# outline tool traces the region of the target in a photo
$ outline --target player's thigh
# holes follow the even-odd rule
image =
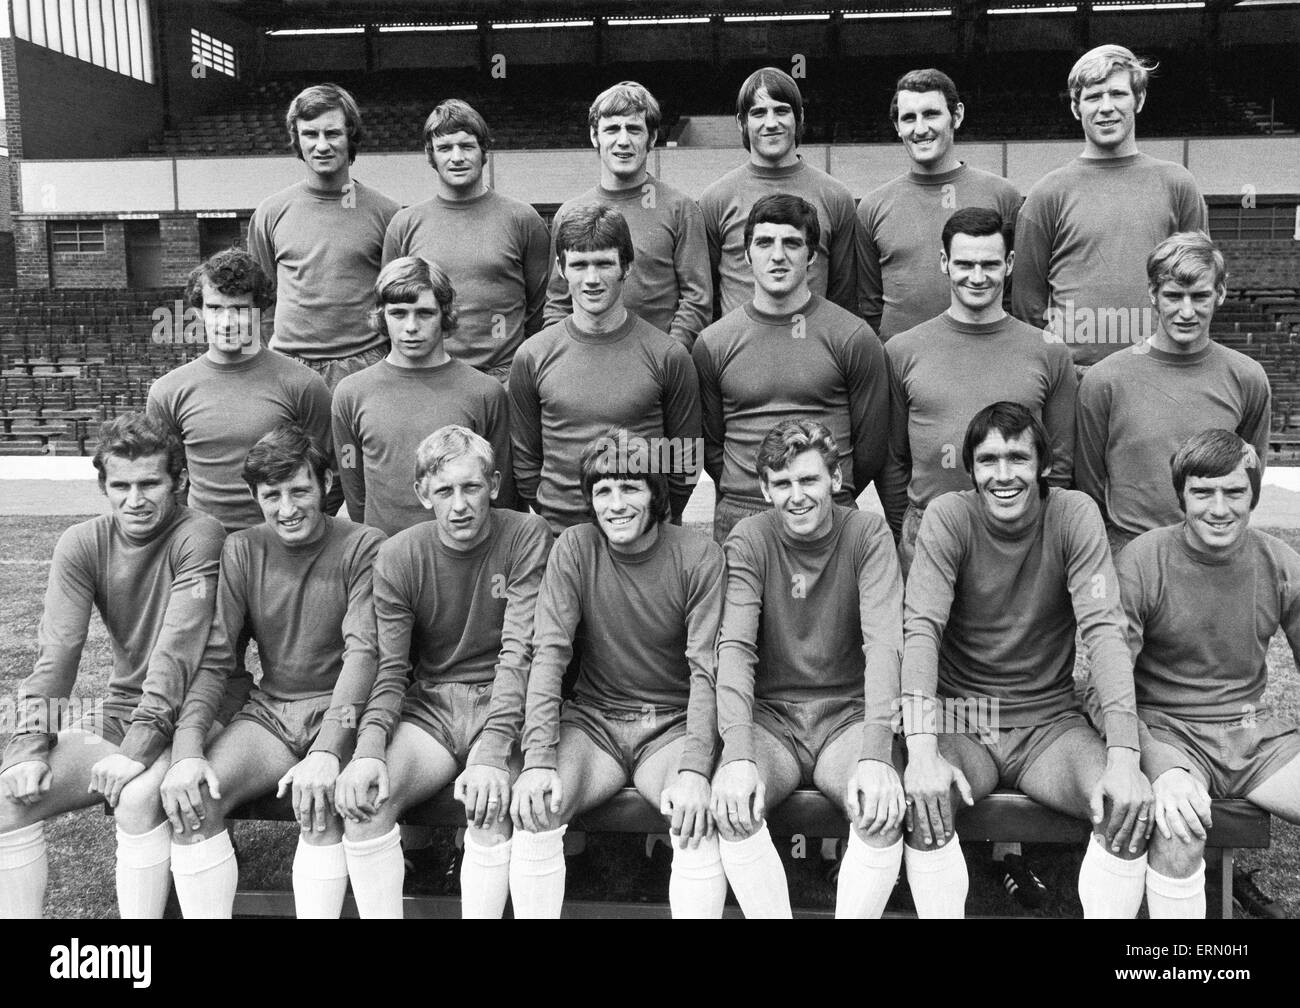
[[[393,822],[411,807],[436,795],[455,779],[459,768],[454,756],[433,736],[412,722],[400,722],[386,753],[388,767],[390,796],[380,813]]]
[[[786,743],[761,724],[755,722],[752,728],[753,752],[757,775],[763,786],[764,804],[764,821],[769,810],[786,800],[797,788],[802,777],[802,771],[798,760]],[[717,818],[716,824],[723,839],[736,840],[748,835],[739,826],[727,821],[725,816]],[[715,772],[715,781],[722,768]]]
[[[281,777],[300,761],[282,740],[258,722],[237,718],[221,733],[208,749],[207,759],[219,781],[221,798],[216,805],[222,817],[244,802],[274,791]]]
[[[557,771],[562,785],[562,799],[559,815],[560,822],[568,824],[573,817],[610,799],[627,783],[627,775],[623,766],[585,731],[571,724],[562,724],[557,751]]]
[[[1106,768],[1106,745],[1096,731],[1086,724],[1080,724],[1065,731],[1049,744],[1024,771],[1019,782],[1020,790],[1040,804],[1080,819],[1091,820],[1090,797]]]
[[[0,832],[7,832],[70,811],[92,806],[102,801],[102,796],[88,791],[91,769],[98,761],[119,751],[117,746],[90,732],[77,729],[70,729],[59,733],[57,744],[48,752],[46,760],[50,769],[50,788],[36,803],[29,805],[7,798],[0,798]]]
[[[958,732],[945,732],[938,735],[938,747],[940,755],[951,765],[962,772],[970,787],[973,800],[978,801],[993,792],[999,784],[999,772],[995,761],[987,746],[979,740],[977,735]],[[952,790],[952,798],[955,808],[964,806],[964,799],[955,785]]]
[[[636,768],[633,777],[633,783],[642,796],[655,807],[659,809],[662,793],[665,788],[677,780],[680,770],[681,761],[686,747],[687,737],[683,734],[668,741],[647,755]]]
[[[856,773],[858,764],[862,756],[863,722],[857,721],[831,739],[818,756],[813,773],[813,780],[815,787],[843,812],[847,811],[847,795],[849,782]]]
[[[1282,769],[1268,778],[1249,792],[1246,797],[1253,804],[1294,824],[1300,824],[1300,756],[1297,756],[1284,765]]]
[[[168,748],[141,774],[126,784],[122,791],[115,813],[117,827],[128,834],[141,834],[153,829],[165,821],[160,795],[161,784],[171,764],[171,749]]]

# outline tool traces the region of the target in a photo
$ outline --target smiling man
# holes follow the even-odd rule
[[[1001,177],[969,166],[959,158],[954,139],[967,114],[952,78],[935,68],[907,72],[897,82],[890,109],[890,121],[912,163],[909,171],[865,196],[858,205],[858,267],[863,281],[862,312],[883,342],[937,316],[948,308],[950,297],[949,279],[935,254],[943,226],[954,210],[978,206],[998,212],[1011,233],[1022,198],[1015,186]]]
[[[378,675],[360,720],[355,756],[337,780],[334,803],[343,816],[348,873],[362,918],[401,918],[404,869],[397,819],[410,807],[438,793],[462,771],[455,791],[466,807],[467,829],[460,878],[463,917],[501,917],[508,893],[511,846],[510,791],[520,766],[518,752],[532,644],[534,608],[553,537],[541,517],[492,508],[502,480],[490,443],[468,428],[449,424],[428,436],[415,451],[415,492],[432,519],[397,534],[381,546],[375,565],[374,587],[379,656]]]
[[[424,124],[424,149],[437,180],[435,196],[395,213],[384,236],[383,262],[415,255],[434,262],[454,280],[458,293],[459,325],[448,333],[447,353],[504,384],[518,345],[541,328],[548,268],[549,237],[544,222],[531,206],[490,189],[484,176],[492,140],[487,123],[475,109],[460,99],[447,99],[432,111]]]
[[[958,800],[971,804],[1000,786],[1018,789],[1043,805],[1090,822],[1093,831],[1077,882],[1085,917],[1135,917],[1144,893],[1151,790],[1139,767],[1138,722],[1119,591],[1099,515],[1089,497],[1076,491],[1048,487],[1052,451],[1045,431],[1031,411],[1018,403],[998,402],[978,412],[966,430],[961,457],[975,489],[942,495],[925,510],[906,591],[902,694],[908,761],[904,781],[909,801],[905,861],[916,908],[921,917],[962,917],[969,877],[952,822]],[[1102,737],[1089,723],[1073,690],[1076,634],[1086,646],[1103,726]]]
[[[666,817],[674,843],[669,896],[673,917],[720,918],[727,889],[708,806],[716,743],[714,651],[722,602],[724,564],[720,548],[705,538],[670,524],[668,481],[650,465],[653,447],[626,428],[612,428],[585,448],[579,464],[582,491],[593,522],[565,529],[552,550],[538,601],[533,662],[527,685],[527,709],[523,738],[524,767],[510,799],[515,828],[509,886],[517,918],[559,918],[566,880],[562,838],[572,817],[607,800],[630,781]],[[572,700],[561,701],[561,681],[577,648],[579,667]]]
[[[1128,624],[1139,714],[1143,722],[1142,765],[1153,784],[1155,807],[1146,889],[1151,918],[1204,918],[1204,844],[1211,821],[1210,799],[1240,797],[1292,823],[1300,823],[1300,733],[1293,724],[1273,714],[1264,696],[1268,677],[1266,657],[1274,633],[1282,629],[1293,656],[1300,659],[1300,555],[1280,540],[1248,526],[1260,494],[1262,467],[1256,451],[1230,430],[1212,429],[1197,433],[1178,448],[1170,463],[1174,493],[1183,514],[1181,522],[1142,534],[1123,551],[1117,565]]]
[[[377,530],[327,515],[323,507],[331,479],[323,454],[300,428],[284,425],[259,440],[248,453],[242,472],[265,521],[261,525],[230,535],[222,552],[216,619],[198,672],[188,690],[177,727],[171,766],[161,786],[162,802],[173,828],[172,870],[182,911],[187,918],[230,918],[239,872],[224,818],[232,808],[270,792],[290,793],[301,833],[292,869],[297,917],[338,918],[348,882],[341,823],[333,807],[335,781],[353,746],[358,712],[371,690],[377,669],[371,570],[383,536]],[[261,669],[250,691],[236,664],[237,646],[247,626],[258,647]],[[243,701],[225,729],[206,747],[207,734],[222,710],[235,706],[232,700]]]
[[[628,223],[637,263],[625,282],[623,298],[626,309],[678,340],[688,351],[712,316],[713,292],[703,218],[694,200],[648,173],[648,156],[657,141],[661,116],[659,104],[648,90],[634,81],[624,81],[603,91],[592,104],[588,116],[591,143],[598,153],[600,164],[599,185],[562,205],[552,223],[553,233],[578,206],[605,205],[617,209]],[[552,267],[545,314],[548,326],[572,313],[572,304],[566,279],[557,262]]]
[[[759,198],[745,220],[744,239],[754,278],[753,298],[704,331],[692,351],[699,377],[705,441],[705,467],[718,489],[714,518],[714,539],[721,544],[739,519],[768,509],[755,463],[758,447],[776,421],[805,416],[828,426],[840,451],[840,481],[836,488],[836,502],[849,507],[883,467],[887,450],[889,417],[888,368],[880,342],[865,322],[810,290],[811,268],[818,258],[820,227],[814,206],[797,196],[782,194]]]
[[[17,718],[0,765],[0,919],[41,917],[48,873],[44,821],[103,801],[115,809],[117,898],[121,918],[161,919],[169,890],[170,836],[157,791],[169,762],[168,749],[189,678],[197,668],[212,621],[223,529],[214,519],[175,503],[186,479],[181,445],[162,424],[139,413],[126,413],[102,424],[93,462],[110,512],[66,529],[55,548],[37,639],[35,668],[16,690]],[[112,645],[113,663],[102,700],[80,703],[69,700],[90,625],[92,607],[100,613]]]
[[[748,302],[753,295],[754,279],[749,258],[746,223],[753,204],[764,196],[785,192],[803,198],[815,208],[819,223],[816,255],[810,261],[809,284],[812,291],[851,313],[859,312],[855,206],[847,186],[801,158],[797,151],[805,126],[802,96],[795,81],[780,69],[769,67],[753,72],[738,91],[736,119],[748,161],[719,178],[704,191],[699,201],[706,228],[716,304],[715,318],[720,318]]]
[[[332,408],[334,445],[349,516],[356,522],[373,525],[389,535],[433,517],[412,488],[410,462],[428,433],[453,423],[467,427],[490,441],[503,474],[494,500],[501,506],[512,507],[515,499],[510,462],[508,398],[500,383],[449,355],[444,341],[462,326],[457,295],[442,268],[420,257],[403,257],[389,262],[381,272],[374,291],[374,324],[385,333],[391,347],[385,360],[342,380],[334,394]]]
[[[1031,188],[1017,218],[1015,241],[1019,262],[1012,291],[1013,313],[1024,322],[1048,329],[1070,346],[1076,365],[1088,365],[1146,338],[1153,330],[1151,307],[1141,280],[1143,250],[1150,249],[1175,232],[1208,229],[1208,210],[1191,173],[1185,168],[1138,152],[1135,120],[1146,98],[1148,79],[1154,67],[1119,45],[1102,45],[1081,56],[1068,78],[1072,114],[1082,125],[1085,141],[1083,154],[1072,163],[1048,173]]]
[[[1173,234],[1153,249],[1147,259],[1148,296],[1158,323],[1149,339],[1090,368],[1081,382],[1078,393],[1076,484],[1096,501],[1106,521],[1112,549],[1118,551],[1138,534],[1179,521],[1181,503],[1169,494],[1165,482],[1171,455],[1186,439],[1209,424],[1232,430],[1253,446],[1259,459],[1267,457],[1271,416],[1271,392],[1266,372],[1257,361],[1211,340],[1211,325],[1216,308],[1225,300],[1227,276],[1223,255],[1203,232]]]

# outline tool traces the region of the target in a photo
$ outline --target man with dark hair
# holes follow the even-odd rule
[[[206,353],[156,380],[148,393],[147,413],[166,425],[183,444],[190,478],[189,501],[196,509],[212,515],[230,532],[261,523],[262,513],[249,494],[240,472],[247,452],[258,439],[282,423],[299,423],[325,452],[330,452],[330,393],[320,377],[298,363],[262,348],[259,313],[270,304],[272,284],[251,254],[235,247],[217,254],[190,273],[186,291],[186,304],[201,313],[208,343]]]
[[[977,413],[966,430],[961,457],[975,489],[941,495],[924,511],[906,591],[902,708],[909,757],[904,779],[909,801],[905,861],[918,914],[923,917],[962,917],[969,878],[952,819],[957,800],[971,804],[999,786],[1016,788],[1048,807],[1091,822],[1093,833],[1079,874],[1079,894],[1086,917],[1135,917],[1143,897],[1151,790],[1140,769],[1131,661],[1123,643],[1123,610],[1100,516],[1088,496],[1046,484],[1053,465],[1047,433],[1032,411],[1018,403],[997,402]],[[1073,690],[1076,634],[1087,647],[1105,741],[1087,720]]]
[[[555,231],[578,206],[605,205],[617,209],[626,219],[632,236],[636,263],[624,286],[624,303],[629,311],[679,340],[689,352],[700,330],[712,319],[713,294],[703,217],[693,199],[647,172],[647,160],[658,136],[661,112],[658,103],[646,87],[626,80],[603,91],[592,104],[588,116],[590,139],[601,160],[599,185],[562,205],[551,223]],[[567,282],[557,263],[553,261],[545,314],[547,325],[571,315],[572,305]]]
[[[513,506],[515,498],[510,462],[508,398],[500,383],[449,355],[443,340],[461,327],[458,298],[447,275],[438,265],[420,257],[402,257],[386,264],[376,282],[374,324],[385,332],[391,348],[386,359],[341,381],[332,400],[334,443],[349,516],[356,522],[373,525],[389,535],[433,517],[418,497],[411,480],[411,461],[427,433],[453,423],[463,425],[487,438],[501,461],[501,485],[494,499],[500,506]]]
[[[765,813],[800,786],[813,785],[834,802],[852,822],[848,848],[838,879],[836,917],[880,917],[897,878],[902,857],[903,790],[899,775],[902,753],[892,742],[891,719],[899,689],[903,585],[887,526],[878,514],[836,505],[834,497],[841,483],[840,453],[830,429],[812,419],[785,419],[770,429],[755,455],[758,478],[770,511],[741,520],[726,539],[727,591],[718,647],[718,720],[724,750],[713,786],[713,812],[721,837],[721,855],[728,879],[746,917],[789,917],[790,905],[784,871],[765,824]]]
[[[118,416],[101,426],[94,463],[110,512],[66,529],[55,547],[39,629],[34,671],[18,686],[16,721],[0,765],[0,919],[41,917],[48,874],[44,821],[103,801],[116,810],[116,885],[120,917],[161,919],[169,890],[170,839],[158,793],[184,691],[199,662],[212,620],[223,531],[218,521],[175,503],[186,479],[181,446],[163,425],[138,412]],[[112,643],[114,660],[103,698],[85,706],[70,697],[89,628],[92,607],[99,612]]]
[[[512,840],[508,814],[511,782],[519,771],[518,748],[532,646],[534,608],[552,538],[543,518],[490,507],[502,481],[489,442],[463,426],[448,425],[425,438],[415,454],[415,491],[433,518],[396,534],[381,547],[373,574],[380,670],[360,720],[355,756],[337,780],[334,803],[345,819],[344,847],[353,891],[361,917],[401,918],[404,864],[397,821],[405,810],[442,790],[460,771],[456,792],[466,809],[465,855],[460,872],[463,917],[501,917],[508,893]]]
[[[511,432],[516,494],[547,519],[555,533],[587,519],[588,511],[581,492],[578,463],[583,448],[613,424],[623,426],[664,452],[673,522],[679,523],[699,470],[699,395],[694,366],[683,345],[626,310],[621,293],[635,254],[627,223],[618,211],[605,205],[575,209],[556,230],[557,261],[569,286],[574,315],[550,326],[524,344],[516,355],[510,376]]]
[[[738,94],[736,119],[748,161],[715,181],[704,191],[699,202],[706,228],[717,309],[714,318],[720,318],[751,300],[754,280],[743,231],[751,208],[761,196],[787,192],[803,198],[815,208],[820,226],[815,256],[811,258],[808,279],[811,291],[850,312],[859,312],[858,280],[855,249],[857,224],[853,199],[846,185],[801,158],[796,151],[805,130],[803,100],[796,82],[781,69],[769,67],[753,72],[742,85]]]
[[[518,346],[541,328],[549,263],[549,234],[536,209],[488,187],[484,173],[492,141],[486,121],[470,104],[455,98],[441,102],[427,117],[423,130],[425,153],[438,181],[432,198],[398,211],[389,222],[382,246],[385,265],[398,257],[415,256],[430,260],[452,278],[458,292],[459,325],[448,333],[447,353],[504,384]]]
[[[331,391],[342,378],[383,358],[387,348],[366,320],[374,283],[380,267],[385,229],[400,206],[392,199],[351,177],[351,168],[364,137],[360,110],[351,94],[334,84],[310,86],[293,98],[286,117],[289,145],[304,166],[305,179],[263,200],[249,221],[248,248],[267,274],[275,278],[278,291],[272,347],[314,368]]]
[[[702,332],[692,352],[699,377],[705,441],[705,466],[719,493],[714,515],[714,539],[721,544],[737,520],[769,509],[754,462],[757,448],[776,420],[804,416],[822,422],[831,430],[840,453],[840,478],[835,494],[837,503],[852,507],[857,495],[876,477],[886,458],[889,416],[888,370],[883,349],[870,327],[855,316],[814,293],[810,287],[811,269],[818,259],[819,223],[816,208],[798,196],[782,194],[760,197],[747,216],[743,236],[755,283],[751,299]]]
[[[509,887],[516,917],[560,917],[566,881],[562,838],[572,817],[607,800],[629,781],[667,818],[675,841],[669,895],[674,917],[721,917],[726,886],[709,812],[709,779],[715,756],[714,646],[721,612],[724,566],[721,550],[705,538],[669,524],[670,491],[651,442],[624,428],[613,428],[584,448],[579,464],[581,491],[592,521],[563,530],[550,556],[539,597],[523,739],[524,767],[510,798],[515,827]],[[561,681],[580,640],[579,668],[572,701],[561,702]]]
[[[1143,253],[1177,231],[1208,230],[1207,206],[1190,171],[1178,164],[1158,160],[1138,152],[1135,123],[1145,101],[1149,76],[1154,67],[1122,46],[1107,44],[1092,49],[1077,60],[1068,78],[1072,115],[1081,122],[1085,137],[1084,153],[1074,162],[1048,173],[1031,188],[1017,218],[1015,244],[1020,262],[1012,292],[1014,314],[1024,322],[1047,329],[1070,346],[1076,365],[1089,366],[1127,345],[1139,343],[1153,331],[1149,297],[1142,280]]]
[[[904,74],[896,83],[890,107],[890,121],[912,163],[910,171],[867,194],[858,204],[858,268],[863,282],[862,313],[884,342],[941,314],[950,306],[950,287],[942,267],[936,263],[936,238],[953,211],[975,206],[999,213],[1011,237],[1021,199],[1018,189],[1003,177],[972,167],[959,158],[954,135],[965,119],[965,107],[950,76],[936,69],[918,69]]]
[[[1117,561],[1142,728],[1142,766],[1153,785],[1155,803],[1146,890],[1151,918],[1204,918],[1204,848],[1212,798],[1239,797],[1294,824],[1300,824],[1300,734],[1293,723],[1273,714],[1265,699],[1270,641],[1282,629],[1294,659],[1300,660],[1300,555],[1279,539],[1249,527],[1250,516],[1258,502],[1263,468],[1256,450],[1231,430],[1211,429],[1194,435],[1178,448],[1170,463],[1174,493],[1183,517],[1180,522],[1141,534],[1124,549]],[[1280,913],[1244,873],[1234,878],[1234,893],[1246,896],[1252,910],[1270,916]]]
[[[1146,265],[1149,298],[1158,321],[1149,338],[1102,361],[1086,373],[1078,390],[1076,480],[1078,488],[1092,496],[1105,518],[1112,549],[1118,552],[1139,533],[1179,522],[1179,503],[1169,494],[1165,482],[1170,456],[1186,439],[1209,424],[1232,430],[1253,445],[1259,460],[1267,456],[1271,416],[1271,388],[1261,363],[1211,339],[1211,325],[1216,308],[1224,302],[1227,276],[1223,256],[1203,231],[1172,234],[1150,252]]]
[[[285,424],[260,439],[247,454],[242,473],[265,523],[230,535],[223,548],[216,619],[198,672],[188,690],[177,726],[171,765],[161,787],[162,804],[173,827],[172,871],[181,908],[187,918],[230,918],[239,872],[224,818],[232,808],[271,791],[290,792],[301,832],[292,870],[297,917],[338,918],[348,882],[341,825],[332,803],[339,767],[351,755],[358,713],[373,685],[377,665],[371,571],[383,536],[378,530],[326,515],[323,504],[331,479],[325,456],[302,429]],[[250,692],[237,667],[238,644],[247,626],[257,646],[262,668]],[[238,711],[212,743],[204,744],[221,709]]]

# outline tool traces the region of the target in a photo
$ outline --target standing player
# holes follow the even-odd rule
[[[1076,478],[1078,488],[1093,497],[1105,518],[1112,547],[1117,552],[1138,534],[1179,521],[1181,503],[1168,494],[1165,480],[1171,456],[1186,439],[1209,424],[1232,430],[1252,445],[1261,461],[1268,453],[1272,395],[1266,373],[1258,362],[1211,339],[1213,312],[1225,300],[1227,276],[1223,256],[1203,232],[1173,234],[1153,249],[1147,259],[1148,296],[1158,322],[1150,338],[1101,362],[1085,375],[1079,387]]]
[[[443,339],[462,325],[451,282],[438,266],[420,257],[403,257],[389,262],[381,272],[375,287],[374,324],[384,332],[391,348],[386,359],[339,382],[332,403],[334,442],[349,515],[355,522],[374,525],[388,536],[431,517],[411,482],[411,460],[427,434],[450,423],[462,424],[487,438],[502,462],[503,484],[495,498],[502,506],[513,506],[514,496],[510,467],[508,399],[500,383],[447,354]]]
[[[551,553],[538,601],[533,663],[527,686],[527,710],[523,737],[524,767],[510,799],[515,826],[509,888],[517,918],[559,918],[565,890],[563,835],[572,817],[607,800],[629,781],[668,818],[675,842],[669,893],[673,917],[720,917],[727,889],[709,812],[709,778],[715,755],[714,649],[722,603],[724,564],[720,549],[705,538],[669,524],[668,481],[653,468],[653,446],[626,429],[613,428],[585,448],[579,463],[581,490],[594,522],[565,529]],[[576,647],[580,645],[580,664],[572,700],[561,703],[561,681]]]
[[[855,247],[857,225],[854,202],[846,186],[801,158],[797,151],[805,127],[802,97],[795,81],[780,69],[769,67],[753,72],[742,85],[737,98],[737,123],[749,160],[711,184],[699,198],[708,240],[718,319],[750,301],[754,280],[748,255],[746,224],[751,207],[762,196],[784,193],[800,196],[815,208],[819,221],[819,237],[809,270],[810,290],[853,314],[860,311]]]
[[[286,118],[289,146],[304,164],[305,179],[263,200],[249,221],[248,248],[265,271],[276,279],[277,298],[272,348],[304,362],[317,371],[331,390],[346,376],[382,359],[387,349],[366,319],[374,283],[380,268],[385,228],[400,206],[395,201],[351,177],[351,167],[365,135],[360,110],[351,94],[334,84],[307,87],[292,100]]]
[[[1231,431],[1211,428],[1190,438],[1176,452],[1171,463],[1173,488],[1182,513],[1182,522],[1139,535],[1119,556],[1117,567],[1128,624],[1139,714],[1143,722],[1142,761],[1156,798],[1146,889],[1150,917],[1205,917],[1204,862],[1205,831],[1211,825],[1210,798],[1240,797],[1292,823],[1300,823],[1300,734],[1294,725],[1274,715],[1264,700],[1270,639],[1281,628],[1295,658],[1300,659],[1300,556],[1283,541],[1249,527],[1250,515],[1259,501],[1262,467],[1254,449]],[[1245,882],[1257,899],[1267,902],[1245,875],[1233,880],[1235,891]]]
[[[658,471],[667,475],[672,521],[679,523],[698,473],[700,421],[697,379],[691,357],[681,344],[625,309],[621,294],[635,255],[627,223],[618,211],[604,205],[578,208],[565,219],[556,232],[557,261],[569,286],[574,315],[543,330],[517,352],[510,376],[511,432],[516,494],[546,518],[555,534],[588,518],[577,462],[584,448],[613,424],[624,426],[654,449]]]
[[[699,332],[711,319],[714,302],[703,218],[697,204],[686,195],[647,173],[647,158],[657,139],[661,116],[659,104],[648,90],[636,82],[624,81],[605,90],[594,101],[587,116],[591,140],[600,157],[599,185],[562,205],[552,223],[553,232],[577,206],[604,205],[617,209],[627,222],[632,236],[636,265],[625,282],[623,300],[627,309],[661,331],[667,332],[690,350]],[[545,315],[548,326],[572,313],[572,302],[564,273],[553,260]]]
[[[514,355],[523,340],[542,328],[542,309],[546,295],[549,238],[545,223],[531,206],[489,189],[483,174],[491,146],[491,132],[481,115],[463,100],[447,99],[429,114],[424,126],[424,150],[437,179],[435,196],[397,212],[389,223],[383,245],[384,263],[409,255],[431,260],[453,279],[458,292],[459,325],[449,333],[447,349],[451,356],[504,383]],[[400,457],[408,459],[412,452],[404,451]]]
[[[962,917],[968,885],[967,870],[953,826],[953,808],[959,798],[969,804],[1000,786],[1016,788],[1045,806],[1091,822],[1093,830],[1078,880],[1085,917],[1136,917],[1147,871],[1145,845],[1152,791],[1140,769],[1131,662],[1124,646],[1123,611],[1100,517],[1087,495],[1046,485],[1052,461],[1048,436],[1029,408],[1001,401],[978,412],[966,431],[961,457],[975,489],[940,496],[924,513],[907,587],[902,686],[908,761],[904,781],[909,801],[905,863],[918,914],[923,917]],[[1086,645],[1103,720],[1104,740],[1088,722],[1074,693],[1075,635]]]
[[[197,676],[189,688],[177,727],[171,766],[161,786],[162,803],[173,826],[172,871],[181,908],[186,918],[229,918],[238,881],[238,869],[225,818],[231,809],[278,788],[277,795],[290,791],[301,832],[293,866],[294,899],[299,918],[338,918],[348,883],[341,824],[332,805],[336,778],[354,743],[357,711],[370,693],[377,669],[371,568],[383,537],[377,530],[327,515],[323,508],[331,477],[324,456],[301,429],[285,425],[256,442],[243,467],[248,486],[264,516],[264,524],[230,535],[222,552],[217,617]],[[205,738],[230,692],[246,689],[236,674],[236,646],[247,626],[261,657],[261,674],[228,725],[205,750]]]
[[[170,837],[157,792],[168,763],[168,749],[188,680],[197,668],[212,620],[223,531],[218,521],[175,503],[186,481],[181,445],[162,424],[133,412],[104,423],[93,462],[111,511],[65,530],[55,548],[38,636],[35,670],[17,689],[17,721],[0,765],[0,919],[41,917],[48,873],[44,821],[103,800],[115,809],[117,833],[116,884],[121,918],[161,919],[170,886]],[[70,697],[94,607],[99,612],[112,642],[114,658],[104,697],[78,717]],[[59,711],[72,721],[59,731]]]
[[[879,917],[896,881],[902,858],[903,793],[890,723],[899,688],[903,586],[889,529],[879,515],[835,504],[841,481],[840,454],[830,429],[814,420],[786,419],[771,429],[758,448],[756,465],[769,512],[739,521],[726,541],[727,591],[718,647],[718,717],[724,753],[713,786],[712,810],[721,836],[721,855],[728,879],[746,917],[789,917],[790,901],[783,868],[764,821],[766,809],[781,803],[799,785],[813,785],[844,811],[853,826],[838,881],[836,917]]]
[[[912,163],[909,171],[865,196],[858,205],[858,267],[863,281],[862,312],[883,342],[944,312],[950,305],[949,279],[935,257],[938,237],[953,211],[971,207],[983,207],[999,213],[1011,233],[1022,197],[1016,187],[1001,177],[969,166],[960,159],[955,146],[955,134],[966,114],[953,80],[937,69],[910,70],[897,81],[890,109],[890,121]]]
[[[1184,167],[1139,153],[1134,122],[1145,100],[1151,66],[1120,45],[1102,45],[1088,52],[1075,63],[1068,80],[1072,113],[1082,124],[1086,143],[1082,155],[1072,163],[1047,174],[1032,187],[1017,218],[1015,242],[1019,263],[1012,292],[1013,313],[1023,321],[1049,329],[1070,346],[1076,365],[1091,365],[1125,345],[1139,342],[1152,331],[1150,303],[1142,281],[1143,253],[1177,231],[1208,230],[1207,207],[1191,174]]]
[[[841,479],[836,488],[836,502],[850,507],[883,466],[887,449],[889,414],[889,380],[884,351],[871,329],[858,318],[810,290],[811,267],[818,261],[820,227],[815,207],[795,195],[762,196],[749,212],[744,229],[745,254],[754,276],[753,298],[704,331],[692,352],[699,377],[705,437],[705,466],[719,490],[714,519],[714,539],[721,544],[735,522],[769,508],[755,464],[757,449],[776,421],[807,416],[828,426],[839,449]]]
[[[523,721],[536,598],[553,538],[542,518],[490,507],[502,480],[489,443],[469,429],[451,424],[436,431],[418,446],[415,465],[417,494],[434,518],[395,535],[381,547],[373,575],[380,669],[360,724],[355,755],[337,781],[336,806],[345,819],[344,845],[352,887],[361,917],[401,918],[404,865],[397,820],[405,810],[442,790],[461,770],[456,795],[465,803],[468,827],[460,876],[464,917],[501,917],[508,893],[511,844],[508,811],[511,781],[519,768],[517,749]]]
[[[284,422],[301,425],[324,451],[330,452],[330,392],[317,374],[282,355],[266,351],[261,344],[258,314],[272,302],[274,287],[251,254],[235,247],[217,254],[190,273],[186,294],[187,307],[201,311],[208,342],[206,353],[156,380],[149,391],[147,411],[170,429],[183,444],[190,478],[189,503],[219,520],[229,533],[261,523],[263,518],[241,475],[245,456],[258,439]]]

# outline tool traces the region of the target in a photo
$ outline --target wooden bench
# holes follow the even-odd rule
[[[964,842],[1086,843],[1090,830],[1087,823],[1046,808],[1017,791],[998,791],[957,814],[957,831]],[[1271,816],[1243,799],[1213,801],[1213,823],[1207,842],[1207,862],[1212,862],[1215,849],[1223,874],[1222,917],[1233,917],[1231,878],[1237,849],[1267,848],[1271,841]],[[776,836],[847,837],[848,825],[837,808],[816,790],[799,790],[768,815],[769,830]],[[574,828],[593,833],[653,834],[666,832],[663,817],[632,788],[625,788],[608,802],[574,819]],[[401,821],[406,825],[433,827],[463,827],[464,809],[447,788],[434,799],[410,810]],[[239,891],[233,909],[237,916],[293,917],[294,905],[291,891]],[[565,917],[667,916],[667,905],[565,900]],[[269,796],[237,808],[228,818],[232,821],[294,821],[290,801]],[[454,897],[405,895],[404,910],[406,918],[460,917],[460,900]],[[344,915],[355,916],[355,906],[349,893]],[[798,916],[832,916],[826,911],[798,914]]]

